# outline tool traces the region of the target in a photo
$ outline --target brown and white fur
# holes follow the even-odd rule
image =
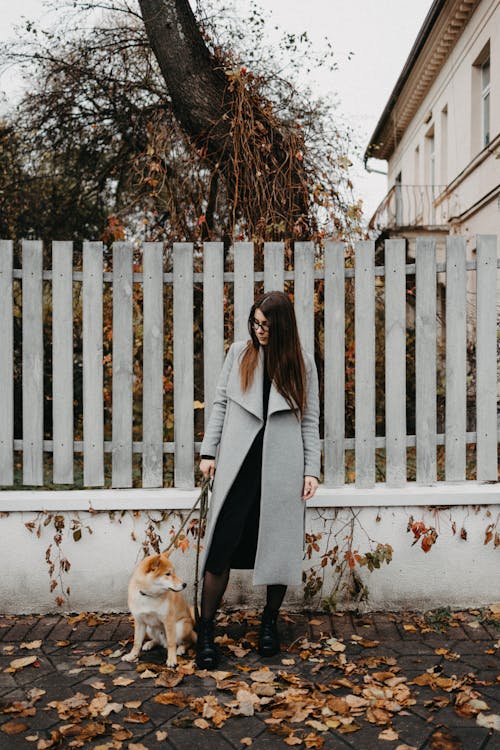
[[[141,650],[148,651],[158,644],[167,649],[167,667],[177,666],[177,656],[185,653],[186,647],[196,642],[193,613],[180,592],[187,586],[177,575],[167,553],[147,556],[136,568],[130,580],[128,590],[128,605],[134,620],[134,643],[131,652],[121,657],[125,661],[133,661],[137,659]],[[144,643],[146,636],[150,639]]]

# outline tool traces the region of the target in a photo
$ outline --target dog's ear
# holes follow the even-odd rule
[[[159,554],[151,557],[147,563],[145,572],[147,573],[155,571],[159,566],[161,561],[161,557]]]

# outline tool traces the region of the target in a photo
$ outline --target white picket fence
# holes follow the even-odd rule
[[[164,272],[162,243],[144,243],[142,272],[134,272],[132,244],[118,241],[113,247],[113,272],[104,272],[102,243],[86,242],[83,246],[83,270],[74,270],[72,242],[52,243],[52,270],[43,270],[41,241],[22,242],[22,269],[13,268],[13,242],[0,240],[0,486],[11,487],[14,480],[14,451],[22,451],[23,485],[43,486],[44,452],[53,453],[53,483],[66,485],[74,482],[74,454],[83,452],[85,487],[103,487],[105,452],[112,452],[112,487],[132,487],[133,453],[142,453],[142,488],[162,487],[164,454],[174,453],[174,486],[185,489],[194,487],[195,452],[199,447],[194,435],[193,285],[203,285],[203,345],[205,421],[210,414],[216,382],[224,358],[224,284],[234,286],[234,338],[248,338],[247,319],[257,282],[263,282],[264,290],[283,289],[286,282],[293,282],[294,303],[303,347],[313,353],[316,284],[324,284],[324,350],[315,354],[324,360],[323,426],[324,487],[338,488],[345,486],[345,451],[355,449],[356,488],[361,490],[375,487],[375,450],[385,448],[387,488],[405,487],[407,476],[407,447],[416,446],[416,485],[433,485],[437,480],[436,445],[445,445],[445,479],[454,482],[466,479],[466,444],[476,443],[476,476],[479,481],[498,481],[497,386],[497,238],[478,235],[476,260],[467,261],[464,237],[448,237],[445,264],[437,264],[434,239],[417,239],[415,264],[405,264],[405,241],[392,239],[385,243],[385,267],[375,267],[373,241],[355,243],[355,268],[345,268],[345,245],[327,241],[320,263],[312,242],[295,243],[294,270],[285,270],[283,243],[266,243],[264,250],[264,272],[254,271],[254,249],[251,243],[235,243],[233,271],[224,270],[223,243],[206,243],[203,248],[203,273],[193,273],[193,244],[179,243],[173,246],[173,271]],[[416,435],[406,434],[406,275],[416,276]],[[345,284],[355,278],[355,438],[346,438],[344,428],[345,394]],[[476,281],[476,432],[466,432],[466,274],[474,273]],[[384,276],[386,436],[376,436],[375,381],[375,288],[377,276]],[[133,290],[133,284],[143,284],[143,365],[142,442],[133,441]],[[74,440],[73,409],[73,284],[82,284],[83,314],[83,441]],[[446,425],[444,434],[437,434],[436,394],[437,274],[446,272]],[[112,283],[113,297],[112,385],[112,441],[104,441],[103,366],[103,288]],[[52,283],[52,393],[53,439],[44,439],[43,282]],[[22,283],[22,440],[14,438],[14,384],[13,287],[16,279]],[[174,352],[174,442],[164,442],[164,331],[173,326]],[[164,306],[164,285],[173,285],[173,309]]]

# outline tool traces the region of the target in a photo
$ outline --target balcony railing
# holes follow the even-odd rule
[[[448,211],[447,207],[448,199],[441,196],[447,186],[433,185],[407,185],[398,183],[391,188],[374,213],[369,224],[370,229],[380,231],[402,227],[422,227],[436,225],[442,225],[447,223]]]

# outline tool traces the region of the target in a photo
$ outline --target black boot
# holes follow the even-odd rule
[[[280,642],[277,627],[277,613],[266,608],[263,610],[258,643],[258,651],[261,656],[265,657],[269,657],[274,655],[280,651]]]
[[[214,625],[213,620],[208,620],[200,618],[197,623],[196,627],[197,633],[196,656],[196,661],[198,668],[211,670],[216,668],[218,661],[218,655],[216,647],[214,643]]]

